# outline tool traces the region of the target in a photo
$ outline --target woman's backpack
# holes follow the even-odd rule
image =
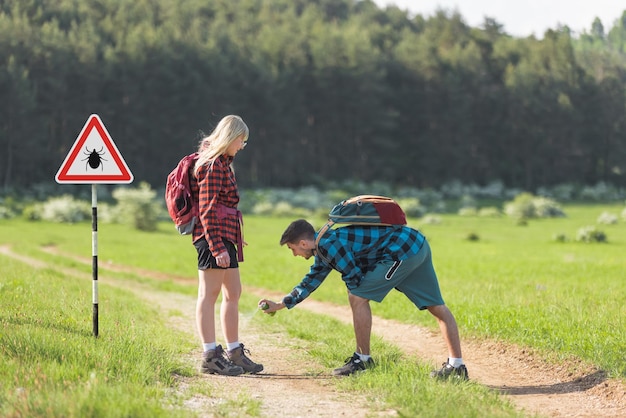
[[[199,203],[194,199],[191,191],[190,182],[191,171],[194,167],[198,157],[198,153],[193,153],[182,158],[174,169],[169,174],[166,181],[165,198],[166,205],[170,216],[180,234],[185,235],[191,234],[199,218]]]

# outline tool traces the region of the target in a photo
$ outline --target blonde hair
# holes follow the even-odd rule
[[[199,156],[194,169],[194,175],[197,176],[199,168],[205,164],[209,164],[209,169],[218,157],[224,154],[233,141],[243,136],[243,140],[247,141],[249,134],[249,130],[242,118],[236,115],[229,115],[222,118],[211,134],[201,140],[198,149]]]

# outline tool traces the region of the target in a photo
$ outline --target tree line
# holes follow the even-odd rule
[[[593,184],[602,181],[626,187],[626,13],[606,27],[599,19],[591,20],[589,31],[574,35],[567,26],[550,29],[541,37],[512,37],[501,24],[488,16],[480,27],[470,27],[458,12],[441,10],[432,16],[413,15],[394,6],[382,9],[370,0],[97,0],[3,0],[0,4],[0,186],[8,190],[51,181],[89,115],[98,113],[137,180],[160,188],[177,161],[196,147],[200,130],[207,132],[226,114],[240,114],[250,127],[249,146],[234,160],[240,187],[293,187],[350,178],[432,188],[452,180],[482,184],[495,180],[528,190],[563,183]]]

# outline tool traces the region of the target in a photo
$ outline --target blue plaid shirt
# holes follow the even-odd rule
[[[349,290],[357,288],[364,274],[374,269],[376,263],[383,260],[389,260],[394,261],[403,260],[418,253],[426,238],[418,231],[406,226],[361,226],[351,225],[334,229],[328,230],[320,240],[318,246],[318,251],[315,255],[315,261],[309,272],[293,290],[290,294],[283,298],[283,302],[287,308],[291,309],[306,298],[321,285],[330,272],[334,269],[341,273],[342,279]]]

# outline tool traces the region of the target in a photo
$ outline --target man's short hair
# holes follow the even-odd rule
[[[301,240],[305,239],[312,240],[315,238],[315,230],[310,223],[303,219],[298,219],[300,220],[293,221],[287,228],[283,234],[280,241],[281,246],[288,243],[297,243]]]

